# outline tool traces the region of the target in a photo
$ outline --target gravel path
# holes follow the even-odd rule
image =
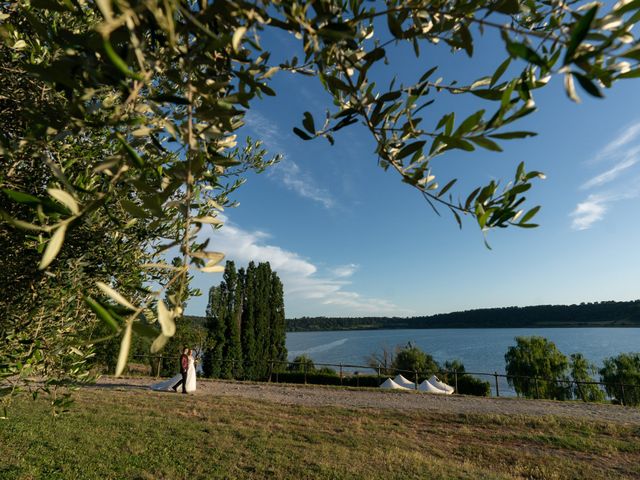
[[[361,389],[285,384],[198,380],[198,388],[194,395],[201,396],[209,395],[233,397],[240,397],[277,403],[310,406],[336,406],[344,408],[364,408],[410,410],[418,410],[458,414],[496,414],[538,416],[553,415],[591,421],[600,421],[627,424],[640,425],[640,409],[616,405],[542,400],[532,400],[513,398],[490,398],[456,395],[449,396],[400,391],[378,391],[374,389]],[[122,378],[102,377],[95,387],[102,388],[146,389],[157,381],[146,378]]]

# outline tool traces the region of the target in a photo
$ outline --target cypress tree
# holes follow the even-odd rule
[[[241,335],[240,335],[242,351],[244,376],[248,378],[254,378],[256,358],[255,341],[255,306],[254,308],[255,298],[256,270],[255,262],[251,261],[247,267],[244,284],[243,299],[243,306],[241,316]]]
[[[286,325],[284,305],[284,294],[283,285],[276,272],[272,272],[271,278],[270,323],[271,327],[270,350],[270,357],[275,361],[286,361],[287,357],[286,342]]]
[[[226,288],[223,281],[218,287],[212,286],[209,291],[209,300],[206,312],[206,325],[209,335],[209,347],[204,357],[203,366],[204,374],[209,377],[220,377],[225,343],[225,314],[224,316],[225,292]]]
[[[226,301],[223,306],[224,322],[224,333],[225,341],[223,347],[222,357],[221,376],[224,378],[234,378],[234,372],[241,361],[242,355],[239,330],[238,317],[241,312],[242,304],[238,304],[238,298],[242,298],[241,293],[238,295],[239,288],[238,275],[233,261],[227,261],[223,277],[223,282],[225,286]]]
[[[258,265],[257,275],[256,308],[255,322],[256,330],[255,334],[258,363],[258,369],[257,376],[264,379],[268,373],[269,357],[270,326],[269,321],[270,283],[270,273],[271,271],[269,262],[263,262]]]
[[[268,375],[271,361],[286,361],[287,354],[285,343],[285,322],[283,286],[276,272],[272,271],[269,262],[257,264],[250,262],[246,270],[242,269],[236,271],[234,262],[228,260],[226,264],[223,280],[218,287],[211,287],[207,315],[207,326],[210,332],[211,346],[206,356],[203,367],[206,375],[217,377],[231,378],[244,376],[246,378],[263,378]]]

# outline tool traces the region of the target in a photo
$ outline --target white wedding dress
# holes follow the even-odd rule
[[[196,391],[196,372],[194,358],[190,356],[188,358],[188,366],[186,386],[186,391],[190,393]],[[170,391],[175,384],[182,379],[182,375],[178,374],[173,377],[162,382],[150,386],[151,390],[162,391]],[[178,387],[178,391],[181,391],[182,387]]]

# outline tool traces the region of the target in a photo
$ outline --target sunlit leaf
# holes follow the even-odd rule
[[[241,41],[247,30],[247,28],[243,26],[241,26],[236,29],[232,37],[232,47],[236,53],[239,49]]]
[[[136,308],[125,298],[118,292],[106,284],[100,281],[95,284],[100,290],[108,296],[121,305],[132,310],[136,310]]]
[[[115,332],[119,332],[121,329],[117,322],[111,314],[99,303],[91,297],[85,297],[84,299],[91,309],[96,315],[99,318]]]
[[[160,351],[166,344],[169,340],[171,338],[162,334],[158,335],[150,347],[150,351],[153,355],[154,354]]]
[[[67,207],[74,215],[78,215],[80,212],[79,206],[77,202],[72,195],[65,191],[60,189],[53,188],[49,188],[47,191],[51,197],[55,199]]]
[[[57,256],[60,251],[64,241],[66,233],[67,227],[67,223],[62,223],[55,231],[49,241],[42,257],[38,268],[41,270],[46,269]]]
[[[122,338],[115,373],[115,377],[122,375],[127,364],[128,360],[129,353],[131,345],[132,331],[132,326],[130,321],[126,327],[125,331]]]
[[[175,333],[176,329],[175,323],[173,317],[163,301],[160,298],[157,303],[157,308],[158,320],[160,324],[162,330],[162,334],[168,337],[172,337]]]

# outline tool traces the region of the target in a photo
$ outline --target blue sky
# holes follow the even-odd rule
[[[442,185],[449,179],[458,176],[461,196],[492,178],[511,179],[520,160],[529,168],[545,172],[547,179],[537,182],[528,198],[528,206],[542,205],[537,229],[508,229],[488,233],[492,251],[484,247],[482,234],[472,219],[465,220],[461,231],[446,210],[438,218],[416,190],[400,182],[398,175],[378,168],[372,138],[358,124],[338,132],[333,148],[321,139],[306,143],[291,133],[307,109],[320,118],[331,103],[316,79],[282,74],[273,81],[278,96],[254,103],[246,118],[246,127],[239,133],[263,140],[270,152],[284,154],[283,162],[261,175],[252,175],[234,197],[241,206],[224,211],[226,225],[211,235],[211,245],[241,266],[251,261],[269,261],[285,283],[286,317],[313,316],[423,315],[475,308],[637,299],[640,276],[639,226],[636,218],[640,192],[640,123],[638,81],[631,80],[614,85],[602,101],[582,95],[582,104],[572,103],[564,94],[560,77],[535,94],[538,111],[515,125],[514,129],[537,131],[538,137],[502,142],[504,152],[450,152],[434,160],[433,167]],[[490,37],[476,43],[477,55],[469,61],[461,52],[452,57],[445,48],[436,47],[419,61],[403,46],[391,58],[390,71],[407,80],[418,78],[423,71],[439,63],[444,81],[468,81],[491,73],[505,57],[503,44]],[[458,119],[486,104],[468,96],[439,95],[429,114],[433,124],[446,112],[455,110]],[[196,274],[195,285],[204,291],[221,280],[220,274]],[[204,315],[207,295],[190,300],[186,313]],[[276,55],[294,47],[290,40],[279,38],[267,43]],[[378,72],[379,79],[389,79],[389,72]]]

